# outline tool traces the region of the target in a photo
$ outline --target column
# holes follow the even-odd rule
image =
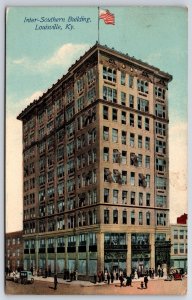
[[[97,234],[97,248],[98,260],[97,269],[98,273],[100,271],[104,271],[104,233],[101,233],[101,232]]]
[[[131,257],[132,259],[131,250],[131,233],[129,233],[126,235],[127,251],[127,267],[126,265],[127,271],[127,275],[130,275],[131,274],[132,262]]]
[[[155,271],[155,233],[151,233],[150,236],[151,253],[150,258],[150,267],[154,269]]]

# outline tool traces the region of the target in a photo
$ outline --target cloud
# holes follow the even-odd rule
[[[39,100],[38,99],[43,93],[43,91],[36,91],[28,97],[25,98],[19,101],[13,101],[14,97],[12,96],[7,97],[7,116],[13,116],[15,119],[19,113],[31,103],[35,100]]]
[[[74,44],[68,43],[59,48],[53,55],[52,57],[45,61],[45,65],[49,66],[60,65],[69,65],[75,59],[79,58],[89,47],[89,45],[87,44]]]
[[[8,64],[14,65],[18,67],[22,67],[24,69],[30,70],[30,72],[37,72],[42,73],[49,69],[57,67],[62,67],[66,69],[77,59],[82,55],[86,52],[85,51],[89,49],[91,47],[87,44],[76,44],[68,43],[63,45],[52,54],[49,58],[45,59],[37,60],[32,60],[34,59],[28,57],[24,57],[14,60],[13,60]]]

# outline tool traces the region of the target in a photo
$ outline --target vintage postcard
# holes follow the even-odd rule
[[[187,25],[188,15],[187,8],[181,7],[92,6],[88,7],[7,7],[6,12],[6,182],[5,283],[5,294],[74,295],[146,295],[184,295],[187,291],[187,116]]]

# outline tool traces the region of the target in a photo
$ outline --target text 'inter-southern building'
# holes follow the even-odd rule
[[[69,68],[68,72],[40,97],[23,110],[17,118],[23,122],[23,221],[24,265],[26,269],[32,266],[40,270],[46,270],[63,274],[65,270],[78,270],[78,274],[86,277],[106,269],[110,271],[124,271],[129,274],[133,268],[143,273],[146,269],[169,265],[170,257],[169,196],[168,115],[168,84],[173,77],[155,67],[108,47],[96,44]]]

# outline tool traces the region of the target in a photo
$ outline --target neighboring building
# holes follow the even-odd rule
[[[187,271],[187,248],[188,244],[187,240],[188,240],[187,234],[188,236],[187,225],[187,214],[185,214],[177,218],[177,224],[171,225],[171,246],[172,244],[171,251],[171,267],[178,268],[183,268],[186,273]]]
[[[8,270],[15,271],[23,268],[23,250],[22,237],[23,231],[19,231],[15,232],[7,233],[5,236],[5,266],[6,270]]]
[[[67,269],[71,271],[77,269],[79,274],[85,277],[105,269],[117,271],[123,270],[130,274],[132,268],[143,272],[149,267],[153,268],[170,262],[169,199],[168,117],[168,83],[172,80],[172,76],[148,64],[110,48],[96,44],[68,69],[68,73],[61,78],[50,89],[21,112],[17,118],[23,122],[23,202],[24,218],[23,222],[24,238],[24,267],[29,269],[32,265],[39,269],[62,273]]]

